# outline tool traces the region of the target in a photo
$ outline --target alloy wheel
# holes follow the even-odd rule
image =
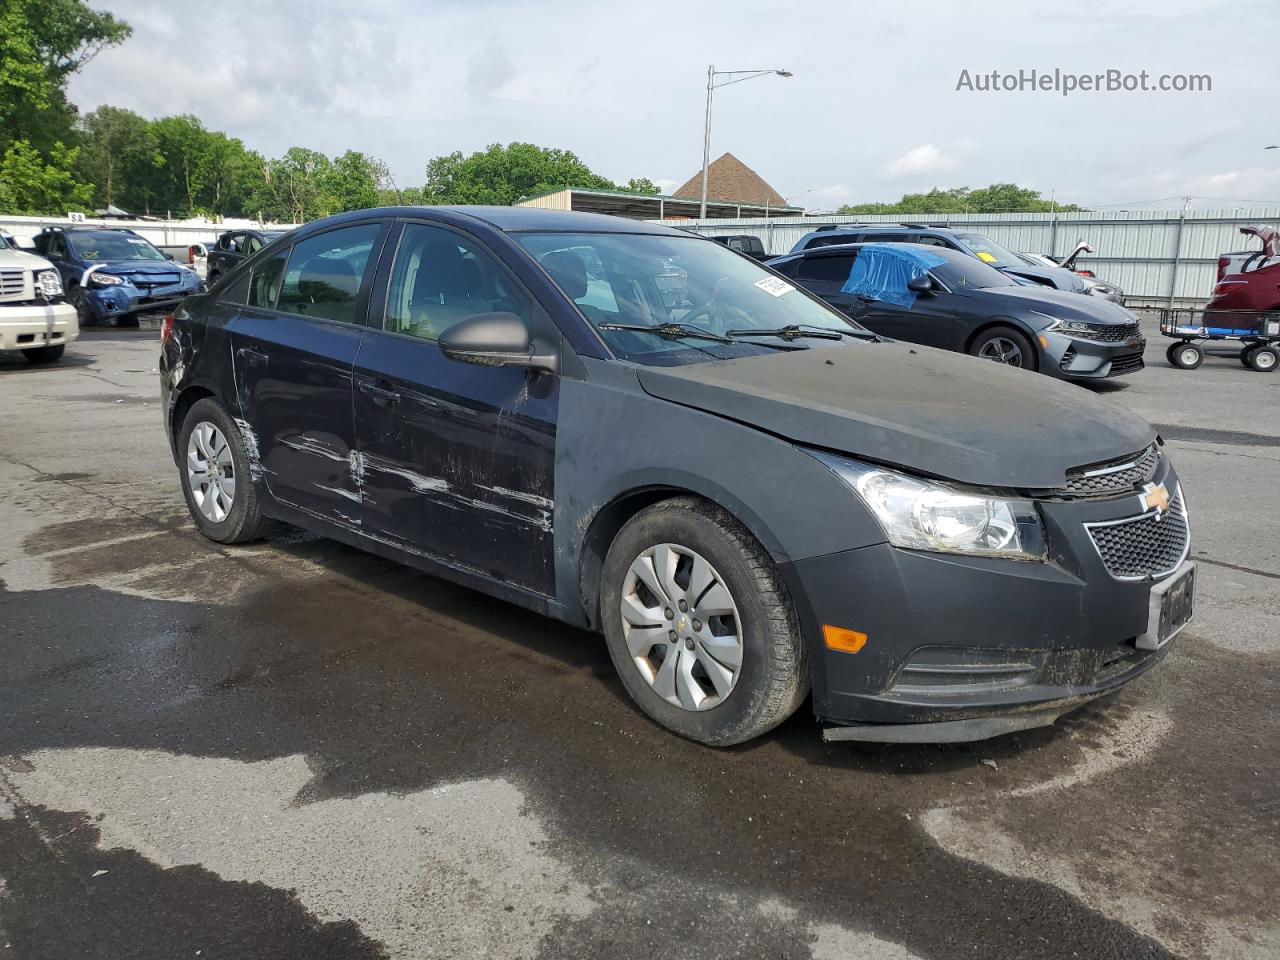
[[[621,611],[624,640],[635,668],[656,693],[672,705],[691,711],[708,710],[722,703],[733,690],[741,671],[743,652],[740,613],[726,583],[717,570],[697,552],[678,544],[665,543],[649,547],[632,561],[622,584]]]
[[[235,467],[231,449],[225,436],[217,426],[208,421],[200,421],[191,432],[187,452],[187,475],[192,496],[200,512],[211,522],[220,523],[226,519],[234,504],[236,485]]]
[[[1020,346],[1008,338],[996,336],[984,343],[979,350],[978,356],[987,359],[1017,367],[1024,367],[1024,358]]]

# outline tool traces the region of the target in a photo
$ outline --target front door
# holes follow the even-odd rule
[[[247,303],[228,326],[242,426],[254,465],[274,497],[305,512],[355,528],[361,524],[361,496],[353,453],[352,372],[365,328],[363,323],[368,283],[385,223],[375,221],[333,229],[301,241],[254,267]]]
[[[556,339],[554,328],[505,268],[479,242],[437,224],[404,223],[384,288],[380,283],[370,327],[356,363],[354,403],[366,531],[418,552],[545,595],[554,595],[552,528],[555,437],[559,384],[556,375],[521,368],[467,364],[447,359],[435,343],[445,328],[475,313],[510,312],[519,315],[539,337]],[[376,314],[384,313],[380,331]]]

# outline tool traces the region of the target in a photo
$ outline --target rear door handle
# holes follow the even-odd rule
[[[369,396],[374,403],[381,406],[389,406],[400,400],[400,394],[384,381],[376,381],[360,380],[357,387],[364,393]]]
[[[238,352],[244,359],[247,365],[252,366],[262,366],[266,364],[269,358],[267,353],[256,347],[241,347]]]

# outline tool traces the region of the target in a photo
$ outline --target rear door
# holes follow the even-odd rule
[[[842,292],[841,288],[848,279],[857,254],[853,251],[844,254],[809,256],[799,261],[791,273],[805,288],[848,315],[855,316],[858,309],[858,299],[852,295]]]
[[[495,255],[473,237],[436,223],[406,222],[388,249],[371,312],[374,317],[356,363],[354,401],[366,531],[420,552],[545,595],[554,595],[552,526],[555,437],[560,381],[555,374],[512,367],[465,364],[446,358],[436,343],[441,333],[456,322],[478,313],[511,312],[521,317],[541,342],[559,343],[558,331]]]
[[[250,282],[248,301],[228,327],[243,432],[256,447],[256,465],[273,497],[313,515],[351,526],[360,525],[361,499],[354,456],[355,432],[352,410],[352,372],[362,336],[372,269],[388,222],[373,220],[339,227],[305,238],[255,266]]]

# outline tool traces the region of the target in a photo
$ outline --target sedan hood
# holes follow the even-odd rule
[[[1064,268],[1052,267],[1043,267],[1027,265],[1020,265],[1016,267],[1001,268],[1002,272],[1038,281],[1044,284],[1050,284],[1054,289],[1076,293],[1083,293],[1085,289],[1083,279],[1073,272]]]
[[[1110,324],[1131,325],[1139,321],[1130,311],[1115,303],[1095,297],[1083,296],[1043,287],[1003,286],[963,291],[959,295],[970,296],[977,294],[989,299],[989,310],[998,311],[1003,307],[1012,315],[1022,316],[1035,330],[1050,322],[1044,317],[1035,318],[1023,316],[1025,311],[1035,311],[1065,320],[1081,321],[1093,324]]]
[[[637,372],[643,389],[650,395],[750,425],[799,443],[905,468],[914,472],[986,487],[1051,488],[1062,486],[1067,469],[1127,456],[1152,443],[1155,430],[1138,416],[1077,386],[983,360],[906,343],[857,343],[846,346],[763,355],[670,368],[643,367]]]

